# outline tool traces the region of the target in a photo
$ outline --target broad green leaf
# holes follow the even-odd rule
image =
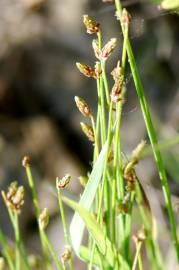
[[[83,220],[88,230],[92,236],[96,243],[100,251],[104,257],[106,261],[110,266],[115,267],[116,257],[117,256],[119,261],[123,268],[123,270],[129,270],[129,267],[127,263],[121,255],[117,253],[116,249],[115,248],[110,241],[105,235],[101,227],[97,222],[92,214],[87,210],[83,207],[77,203],[65,197],[63,197],[63,201],[69,206],[76,211],[77,211],[80,216]]]
[[[104,165],[105,160],[107,153],[107,143],[105,143],[97,160],[94,166],[84,191],[80,199],[79,204],[81,205],[88,210],[91,208],[93,202],[102,176]],[[85,225],[83,221],[80,217],[78,213],[75,213],[70,226],[70,233],[71,237],[72,245],[78,257],[79,256],[80,258],[79,252],[80,246],[82,241],[84,229],[85,229]]]

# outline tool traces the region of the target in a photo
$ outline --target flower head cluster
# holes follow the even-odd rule
[[[39,217],[39,226],[41,230],[47,229],[46,228],[49,222],[49,212],[47,208],[44,208]]]
[[[94,53],[97,59],[101,60],[106,61],[114,50],[116,46],[117,42],[117,39],[115,38],[111,38],[104,46],[101,50],[99,47],[99,45],[97,40],[95,38],[92,42],[92,46],[94,51]]]
[[[7,207],[12,210],[19,214],[20,214],[22,206],[23,206],[24,202],[24,197],[25,193],[24,188],[23,186],[18,186],[17,182],[12,182],[8,188],[8,191],[6,193],[3,191],[2,190],[2,195]]]
[[[138,163],[142,153],[146,144],[146,142],[142,140],[141,142],[132,153],[130,160],[126,165],[124,169],[124,178],[126,179],[127,183],[127,188],[128,190],[132,190],[134,188],[135,184],[136,177],[135,168],[136,164]]]
[[[87,30],[87,33],[90,34],[94,34],[99,32],[100,30],[100,24],[87,15],[83,15],[83,21],[85,26]]]
[[[116,103],[121,100],[122,100],[123,92],[124,80],[124,76],[122,70],[121,66],[120,68],[120,63],[119,61],[116,68],[114,68],[114,69],[111,73],[113,77],[114,81],[114,83],[111,93],[111,100],[115,103]]]
[[[90,107],[88,105],[85,100],[77,96],[75,96],[75,99],[76,105],[79,110],[83,115],[83,116],[87,117],[91,117],[92,114],[91,111]]]
[[[83,130],[84,134],[88,137],[89,141],[94,142],[95,140],[94,132],[93,128],[89,125],[85,123],[81,122],[80,125],[81,123],[82,132]]]
[[[62,178],[57,177],[56,180],[56,188],[59,189],[63,189],[67,187],[71,180],[71,176],[68,174],[67,174]]]

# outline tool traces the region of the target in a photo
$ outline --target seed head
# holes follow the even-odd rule
[[[70,247],[66,247],[66,248],[64,252],[61,257],[61,262],[62,260],[63,265],[71,259],[72,253],[71,248]]]
[[[96,78],[99,79],[102,73],[101,65],[100,62],[96,62],[95,66],[95,70]]]
[[[41,230],[45,230],[49,222],[49,212],[47,208],[44,208],[39,217],[39,226]]]
[[[76,105],[80,112],[86,117],[91,117],[92,114],[90,109],[87,103],[81,98],[77,96],[75,96],[75,99]]]
[[[116,38],[111,38],[103,48],[100,54],[100,59],[106,61],[113,51],[114,50],[116,46],[117,40]]]
[[[81,125],[82,130],[91,142],[94,142],[95,141],[93,128],[87,124],[86,124],[82,122],[80,123]]]
[[[136,164],[137,164],[145,147],[146,145],[146,141],[142,140],[133,151],[132,154],[131,159],[135,165]]]
[[[80,63],[77,62],[76,65],[80,72],[84,75],[88,77],[94,78],[96,79],[95,71],[94,68],[93,68],[88,65]]]
[[[100,30],[100,24],[87,15],[83,15],[83,22],[87,30],[87,33],[90,34],[98,33]]]
[[[99,48],[98,40],[94,39],[92,42],[92,47],[94,51],[95,57],[98,59],[100,59],[101,51]]]
[[[68,174],[67,174],[62,178],[57,177],[56,180],[56,188],[59,189],[63,189],[67,187],[71,180],[71,176]]]
[[[30,161],[30,157],[29,156],[25,156],[22,161],[22,166],[26,168],[28,165],[29,167]]]
[[[24,201],[25,191],[23,186],[19,186],[18,188],[17,182],[12,182],[8,188],[8,190],[6,194],[3,190],[2,192],[2,196],[5,202],[7,207],[18,214],[22,213],[21,212],[21,209],[24,203]]]
[[[111,74],[113,77],[114,81],[120,80],[123,79],[123,74],[122,69],[120,65],[120,60],[119,62],[118,60],[117,65],[112,71]]]
[[[120,61],[118,61],[117,65],[113,70],[111,73],[111,75],[112,75],[115,82],[111,92],[111,100],[115,103],[123,99],[124,93],[124,76],[122,70],[122,68],[120,66]]]
[[[139,230],[138,234],[133,236],[133,240],[135,243],[136,245],[139,241],[140,242],[146,241],[145,240],[147,236],[147,232],[143,227]]]
[[[122,10],[121,22],[123,26],[128,28],[132,18],[131,17],[131,16],[125,8]]]
[[[111,91],[111,98],[112,102],[116,103],[120,101],[121,100],[122,100],[121,96],[123,84],[123,81],[116,81],[114,84],[114,85]]]

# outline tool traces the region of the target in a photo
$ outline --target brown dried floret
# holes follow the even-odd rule
[[[63,189],[67,187],[71,180],[71,175],[67,174],[62,178],[57,177],[56,180],[56,185],[57,189]]]
[[[91,67],[88,65],[80,63],[77,62],[76,65],[80,72],[84,75],[88,77],[94,78],[96,79],[95,69]]]
[[[111,38],[102,49],[102,50],[99,57],[100,59],[106,61],[111,54],[115,48],[116,47],[117,39],[115,38]]]
[[[24,199],[25,191],[23,186],[19,186],[18,187],[17,182],[12,182],[8,188],[8,190],[5,194],[5,191],[2,191],[2,195],[7,207],[13,211],[14,211],[18,214],[20,214],[21,210],[22,207],[24,203]]]
[[[85,123],[81,122],[80,124],[81,124],[82,131],[83,131],[90,141],[94,142],[95,141],[94,132],[93,128],[89,125]]]
[[[92,114],[91,111],[90,107],[88,105],[85,100],[77,96],[75,96],[75,99],[76,105],[80,112],[86,117],[91,117]]]

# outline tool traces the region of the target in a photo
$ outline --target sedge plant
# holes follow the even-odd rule
[[[158,144],[157,136],[151,116],[148,102],[146,98],[129,37],[131,17],[127,10],[122,7],[120,0],[115,0],[116,16],[119,23],[119,29],[123,35],[123,45],[114,68],[111,72],[113,86],[109,82],[109,75],[106,71],[107,62],[113,52],[117,47],[117,39],[112,37],[105,45],[101,24],[87,15],[83,15],[83,22],[88,34],[93,36],[92,45],[95,59],[94,67],[77,61],[76,65],[81,73],[95,81],[97,102],[97,113],[95,114],[83,97],[74,96],[75,102],[79,111],[83,116],[85,120],[80,123],[82,131],[93,146],[93,157],[91,173],[87,175],[78,177],[80,182],[84,188],[78,203],[62,195],[64,190],[71,180],[71,176],[67,174],[62,178],[57,177],[56,182],[57,200],[64,233],[64,253],[60,256],[55,250],[48,236],[47,229],[49,221],[49,212],[47,208],[42,210],[39,204],[38,195],[30,164],[30,160],[27,156],[22,161],[25,168],[34,206],[34,211],[39,230],[39,234],[42,250],[41,257],[28,255],[19,226],[19,218],[23,207],[25,194],[23,187],[13,181],[6,192],[2,190],[2,194],[14,232],[15,245],[11,245],[1,229],[0,232],[0,240],[3,256],[0,260],[0,269],[21,270],[41,269],[46,270],[52,269],[53,265],[59,270],[75,270],[74,261],[75,256],[84,261],[88,270],[98,269],[105,270],[142,270],[146,269],[159,270],[165,270],[165,259],[156,231],[157,222],[151,208],[148,196],[141,185],[142,181],[137,177],[136,166],[147,155],[153,153],[155,159],[168,214],[171,237],[170,246],[175,252],[174,262],[177,270],[179,258],[179,249],[177,225],[172,204],[171,194],[162,157],[161,150],[178,142],[178,137],[171,141]],[[121,122],[123,107],[126,97],[126,66],[130,68],[145,124],[151,146],[146,146],[147,142],[141,138],[141,141],[127,158],[123,155],[121,136]],[[71,207],[75,212],[70,225],[67,222],[64,209],[64,203]],[[84,241],[85,228],[87,231],[86,241]],[[137,222],[137,230],[133,225]]]

